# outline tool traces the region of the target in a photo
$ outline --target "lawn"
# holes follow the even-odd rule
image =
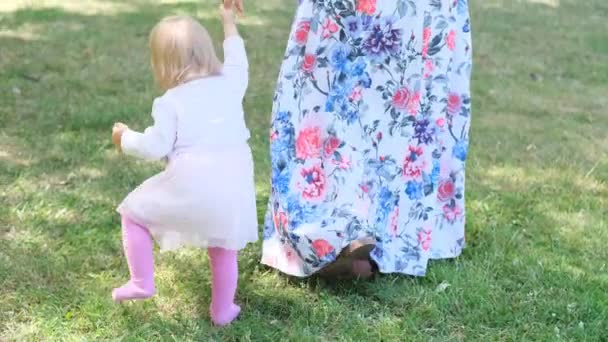
[[[260,245],[251,246],[240,256],[241,280],[239,299],[245,309],[241,318],[227,329],[211,327],[207,311],[210,296],[208,262],[203,251],[189,250],[156,256],[158,296],[148,302],[116,305],[110,301],[110,290],[127,278],[127,266],[122,255],[118,217],[113,209],[131,188],[160,169],[160,165],[140,163],[116,154],[108,138],[113,121],[123,120],[141,129],[149,122],[149,109],[156,92],[150,73],[146,46],[148,31],[161,16],[184,12],[200,18],[218,40],[222,35],[214,11],[218,1],[140,0],[16,0],[0,2],[0,341],[77,341],[112,340],[135,341],[290,341],[465,341],[608,341],[608,44],[608,2],[604,0],[471,0],[475,46],[474,105],[471,152],[468,167],[467,239],[469,248],[459,260],[433,263],[426,278],[383,276],[368,282],[331,284],[315,279],[302,281],[289,279],[259,265]],[[256,161],[259,213],[262,218],[268,195],[269,157],[267,135],[274,86],[294,10],[294,0],[248,0],[248,16],[242,20],[242,32],[248,43],[252,80],[245,104]]]

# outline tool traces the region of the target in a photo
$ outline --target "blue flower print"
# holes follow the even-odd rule
[[[338,116],[343,120],[347,121],[348,124],[352,124],[357,121],[359,117],[358,110],[357,110],[350,105],[348,101],[342,101],[342,103],[338,112]]]
[[[349,75],[353,77],[360,77],[364,75],[366,71],[367,67],[367,63],[362,59],[360,58],[350,65],[349,71]]]
[[[289,121],[291,117],[291,113],[287,111],[283,111],[278,113],[277,114],[275,119],[277,122],[284,123],[288,123],[291,121]]]
[[[394,208],[398,199],[387,187],[382,187],[378,195],[378,200],[376,212],[377,218],[377,223],[385,222],[389,214]]]
[[[467,158],[468,148],[468,141],[466,140],[460,140],[454,145],[452,153],[454,157],[461,161],[465,162]]]
[[[308,218],[314,213],[314,209],[309,205],[301,202],[299,197],[295,196],[291,196],[287,201],[287,210],[289,213],[289,223],[290,229],[295,229],[300,226],[304,222],[306,222]]]
[[[326,104],[325,111],[328,112],[335,112],[335,105],[341,106],[346,101],[346,97],[351,93],[353,87],[349,84],[339,83],[341,82],[335,82],[332,87],[329,93]]]
[[[436,159],[434,159],[433,162],[433,167],[431,175],[431,182],[434,188],[435,187],[436,187],[439,182],[440,174],[440,162]]]
[[[279,139],[271,144],[271,151],[272,155],[271,160],[273,166],[277,166],[279,163],[284,162],[291,157],[292,153],[290,153],[290,149],[292,149],[291,145],[287,142]]]
[[[276,166],[281,161],[285,159],[292,159],[295,152],[293,146],[295,139],[295,134],[293,126],[286,124],[284,125],[274,125],[277,129],[276,133],[278,138],[271,142],[271,152],[272,156],[271,160],[273,165]]]
[[[365,72],[360,78],[360,84],[365,88],[370,88],[372,83],[372,80],[369,74],[370,73]]]
[[[468,33],[470,32],[470,21],[471,20],[467,19],[463,27],[463,32]]]
[[[347,69],[349,62],[348,58],[351,52],[351,50],[348,46],[344,45],[340,45],[335,47],[331,54],[330,63],[333,68],[338,71],[342,72],[347,71]]]
[[[264,221],[265,222],[264,227],[263,233],[264,239],[267,239],[271,237],[275,232],[274,224],[272,221],[271,212],[270,210],[266,213]]]
[[[457,11],[459,15],[466,15],[468,11],[468,0],[457,0],[458,2],[457,7]]]
[[[384,250],[378,246],[376,246],[371,253],[371,258],[372,256],[373,260],[380,264],[382,264],[383,258],[384,260]]]
[[[410,181],[407,184],[405,192],[410,200],[418,200],[422,198],[423,196],[423,184],[418,182]]]
[[[278,168],[273,168],[272,175],[272,183],[275,190],[280,194],[285,194],[289,192],[290,179],[291,171],[286,168],[280,170],[280,172]]]

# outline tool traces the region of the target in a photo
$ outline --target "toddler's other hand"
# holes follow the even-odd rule
[[[124,131],[128,129],[128,126],[122,123],[118,122],[114,124],[112,131],[112,141],[114,145],[115,145],[119,153],[121,152],[121,142]]]

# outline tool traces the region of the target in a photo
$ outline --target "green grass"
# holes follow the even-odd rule
[[[118,218],[113,209],[129,190],[160,168],[116,156],[108,137],[113,121],[124,120],[141,129],[149,122],[149,111],[155,91],[149,70],[146,46],[147,32],[161,16],[185,12],[201,18],[216,38],[222,37],[214,13],[216,1],[103,1],[18,0],[0,3],[0,341],[27,341],[138,340],[329,341],[468,340],[493,341],[608,341],[608,120],[608,3],[604,0],[471,0],[475,38],[474,113],[468,179],[468,249],[459,260],[433,263],[426,279],[384,276],[370,282],[330,284],[318,280],[294,281],[258,265],[261,245],[251,246],[241,256],[241,284],[238,297],[245,308],[241,319],[224,330],[210,326],[207,311],[210,290],[206,256],[196,249],[157,256],[159,296],[147,302],[116,306],[109,299],[110,289],[127,278],[127,267],[122,256]],[[293,12],[292,0],[249,1],[249,13],[242,26],[250,53],[252,83],[245,103],[256,159],[260,217],[267,203],[269,166],[267,132],[275,82]]]

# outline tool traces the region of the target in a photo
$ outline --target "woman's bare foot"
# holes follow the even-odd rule
[[[320,271],[319,272],[319,276],[326,278],[343,280],[352,279],[367,279],[372,277],[374,273],[374,269],[369,257],[371,252],[375,247],[375,241],[371,239],[361,240],[355,241],[340,254],[335,262],[327,266]]]
[[[354,260],[352,263],[352,271],[353,275],[360,279],[367,279],[371,278],[374,274],[373,267],[370,261],[368,260]]]

